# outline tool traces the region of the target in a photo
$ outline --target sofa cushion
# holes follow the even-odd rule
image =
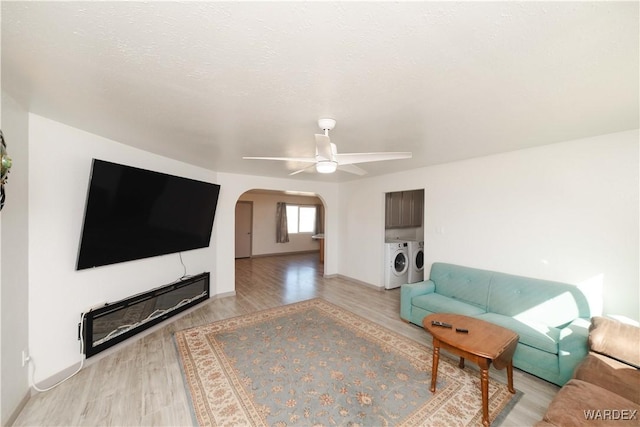
[[[531,321],[541,323],[560,328],[579,317],[590,318],[589,306],[585,296],[577,287],[567,284],[505,274],[496,272],[492,279],[488,298],[487,311],[523,320],[527,323]]]
[[[477,316],[477,318],[496,324],[511,330],[518,334],[520,343],[539,349],[548,353],[554,354],[558,354],[558,342],[560,334],[560,330],[537,322],[530,321],[526,322],[510,317],[494,313],[487,313]]]
[[[443,263],[433,263],[430,273],[430,280],[435,283],[435,292],[441,295],[452,298],[477,307],[486,312],[489,285],[491,280],[492,272],[461,266]]]
[[[640,405],[640,370],[598,354],[590,353],[578,367],[574,374],[574,378],[593,384],[617,394]]]
[[[434,293],[417,296],[412,299],[412,305],[436,313],[454,313],[469,316],[475,316],[484,313],[484,310],[476,306],[468,304],[464,302]]]
[[[596,316],[591,319],[588,342],[590,350],[613,358],[630,365],[636,368],[640,368],[640,328],[633,325],[623,323],[613,319]]]
[[[567,427],[572,426],[590,426],[637,425],[640,414],[640,406],[614,393],[593,384],[573,378],[562,387],[549,406],[543,420],[551,425]]]

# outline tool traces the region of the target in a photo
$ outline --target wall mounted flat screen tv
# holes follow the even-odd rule
[[[209,247],[220,189],[219,185],[99,160],[93,159],[82,232],[76,268],[78,270],[195,249]]]

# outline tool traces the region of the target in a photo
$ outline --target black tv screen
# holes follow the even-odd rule
[[[92,167],[76,270],[78,270],[195,249],[209,246],[220,188],[219,185],[94,159]]]

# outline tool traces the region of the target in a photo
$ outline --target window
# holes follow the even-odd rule
[[[287,216],[287,229],[289,234],[304,233],[315,233],[316,213],[316,206],[291,205],[287,204],[286,208]]]

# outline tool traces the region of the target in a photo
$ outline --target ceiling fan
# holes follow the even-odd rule
[[[325,134],[315,134],[316,146],[316,153],[315,157],[243,157],[243,159],[260,160],[269,160],[290,161],[306,163],[311,163],[311,165],[291,173],[288,175],[295,175],[315,167],[316,171],[320,173],[334,173],[336,169],[358,175],[364,175],[368,172],[354,164],[360,163],[411,158],[412,152],[383,152],[361,153],[338,153],[336,145],[330,141],[328,134],[335,126],[336,122],[334,119],[324,118],[318,120],[318,124]]]

